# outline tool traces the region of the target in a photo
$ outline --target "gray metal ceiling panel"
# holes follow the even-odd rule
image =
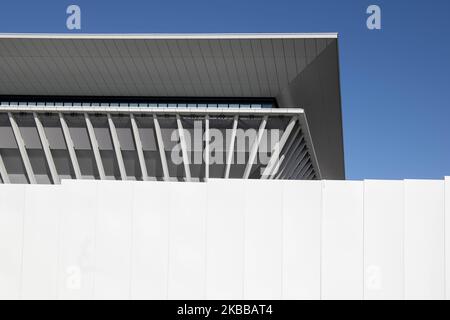
[[[303,39],[298,39],[293,41],[294,43],[294,52],[296,59],[297,73],[299,73],[305,68],[307,64],[306,59],[306,55],[305,40]]]

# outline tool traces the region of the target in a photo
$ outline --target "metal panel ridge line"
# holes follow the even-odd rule
[[[243,177],[243,179],[248,179],[249,176],[251,172],[251,169],[255,160],[257,153],[265,128],[268,118],[268,116],[264,116],[260,124],[257,137],[253,144],[252,148],[246,168]]]

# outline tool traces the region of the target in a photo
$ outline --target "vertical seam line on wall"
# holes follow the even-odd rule
[[[99,202],[98,200],[99,196],[99,190],[98,185],[96,182],[95,190],[96,196],[95,205],[96,211],[95,209],[94,226],[94,232],[93,236],[94,242],[93,248],[94,246],[94,265],[92,277],[92,300],[93,298],[94,300],[95,296],[96,277],[98,269],[97,264],[97,226],[98,222]]]
[[[25,236],[25,223],[26,203],[26,185],[23,185],[23,201],[22,220],[22,235],[21,256],[21,268],[20,273],[19,294],[19,298],[22,298],[23,294],[23,288],[24,260],[24,256]]]
[[[243,248],[242,252],[243,256],[242,265],[242,299],[245,299],[245,293],[246,273],[246,265],[245,261],[246,253],[246,242],[247,244],[246,235],[246,225],[247,205],[248,205],[247,200],[247,185],[242,181],[242,185],[245,197],[244,199],[244,203],[243,224]]]
[[[364,179],[362,182],[362,300],[365,300],[365,190],[366,192],[365,187],[366,182]]]
[[[283,187],[282,185],[280,189],[279,187],[280,192],[281,208],[281,224],[280,228],[281,234],[281,258],[280,262],[281,266],[281,297],[279,298],[283,299],[284,295],[284,264],[285,266],[284,257],[284,253],[285,255],[284,248],[284,192]]]
[[[130,229],[131,233],[130,252],[130,259],[129,280],[129,298],[131,301],[132,297],[132,293],[133,275],[133,263],[134,243],[134,222],[135,202],[135,184],[132,184],[131,187],[132,192],[131,199],[131,218]]]
[[[204,285],[204,299],[207,299],[207,291],[208,271],[207,265],[208,247],[208,241],[207,243],[208,235],[208,204],[209,194],[208,190],[209,190],[208,186],[208,182],[207,181],[205,185],[206,191],[205,193],[206,197],[204,204],[205,205],[204,230],[205,228],[204,239],[205,243],[204,244],[204,266],[205,270]]]
[[[58,300],[59,296],[59,292],[60,276],[59,278],[61,261],[60,255],[62,251],[61,249],[62,243],[61,239],[62,239],[61,225],[62,223],[61,205],[58,205],[57,210],[57,248],[56,269],[56,289],[55,296]],[[59,191],[60,198],[63,191],[62,188],[63,188],[61,184],[59,184],[55,187],[60,190]]]
[[[406,187],[407,181],[403,179],[403,186],[402,190],[403,196],[403,225],[402,246],[402,259],[403,281],[403,300],[407,299],[406,298],[406,234],[407,230],[406,226],[407,220],[407,215],[406,213],[407,209],[406,192]]]
[[[448,278],[447,271],[447,264],[446,249],[447,245],[446,226],[446,193],[447,195],[446,185],[447,185],[445,177],[444,178],[444,195],[443,199],[444,201],[443,208],[444,206],[443,214],[444,244],[444,293],[444,299],[447,299],[447,276]]]
[[[170,227],[171,207],[171,199],[173,191],[171,187],[169,190],[167,200],[168,198],[168,202],[167,223],[167,256],[166,277],[166,298],[168,301],[169,297],[169,286],[170,280],[169,282],[170,274],[170,253],[171,255],[170,248]]]
[[[322,277],[323,271],[322,273],[323,257],[323,224],[324,218],[323,220],[324,213],[323,215],[324,207],[323,202],[324,200],[325,182],[323,179],[321,182],[321,186],[320,190],[321,190],[320,211],[320,235],[319,242],[320,240],[319,253],[319,284],[319,296],[321,301],[323,299],[322,284]]]

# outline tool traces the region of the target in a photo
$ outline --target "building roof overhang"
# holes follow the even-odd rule
[[[337,34],[153,34],[132,34],[128,35],[108,34],[103,35],[87,34],[2,34],[0,38],[0,84],[0,95],[111,96],[170,96],[187,97],[192,96],[215,97],[276,97],[312,61],[336,38]]]
[[[287,108],[291,107],[304,109],[310,123],[312,138],[316,147],[324,178],[341,179],[345,177],[344,171],[341,112],[337,42],[337,33],[288,33],[284,34],[0,34],[0,96],[7,97],[125,97],[136,98],[167,97],[256,98],[274,98],[279,107]]]

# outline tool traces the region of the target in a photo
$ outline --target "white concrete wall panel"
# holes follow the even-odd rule
[[[94,299],[94,283],[96,255],[95,239],[98,202],[98,191],[99,185],[96,181],[80,180],[63,180],[61,185],[62,191],[60,194],[63,204],[61,208],[60,221],[60,240],[59,261],[58,284],[58,297],[61,299]]]
[[[206,248],[206,297],[209,299],[243,299],[244,269],[244,230],[245,198],[242,196],[245,192],[245,183],[241,180],[211,180],[208,183],[207,215],[206,219],[207,223]]]
[[[99,299],[126,299],[130,297],[131,271],[132,218],[133,198],[133,182],[105,181],[98,181],[98,209],[96,223],[96,235],[95,242],[96,254],[94,286],[94,298]]]
[[[365,180],[364,185],[364,292],[364,299],[404,299],[404,294],[404,185],[403,181],[385,181]]]
[[[133,208],[132,224],[133,224],[131,289],[131,299],[166,299],[168,294],[167,288],[168,278],[168,260],[169,228],[170,184],[162,183],[134,183]]]
[[[95,298],[170,299],[430,299],[445,298],[450,286],[450,237],[445,235],[450,231],[450,182],[448,178],[444,181],[409,180],[405,181],[301,181],[211,180],[207,183],[64,180],[61,185],[0,185],[0,299],[28,298],[91,299]]]
[[[245,215],[244,230],[245,234],[244,261],[244,299],[282,299],[282,202],[282,182],[274,180],[265,181],[251,180],[245,181]]]
[[[283,293],[282,297],[285,299],[320,299],[320,295],[321,237],[322,182],[318,181],[291,181],[289,180],[282,183],[283,192],[282,201],[283,244],[282,248],[283,256],[282,266],[283,284]]]
[[[363,182],[351,181],[323,181],[322,224],[322,289],[321,293],[323,299],[363,299]]]
[[[169,216],[169,261],[168,284],[168,297],[171,299],[204,299],[206,296],[206,223],[206,192],[207,185],[203,183],[187,182],[166,182],[171,184]]]
[[[63,204],[59,196],[62,190],[58,186],[52,185],[25,185],[25,207],[23,231],[24,229],[22,280],[22,298],[27,299],[57,299],[57,283],[59,247],[60,205]]]
[[[405,187],[405,297],[408,299],[443,299],[445,296],[445,265],[444,232],[445,228],[444,215],[444,181],[418,180],[405,180]]]
[[[25,207],[25,185],[12,185],[0,184],[0,299],[17,299],[21,297],[22,271],[23,232],[23,219]]]

